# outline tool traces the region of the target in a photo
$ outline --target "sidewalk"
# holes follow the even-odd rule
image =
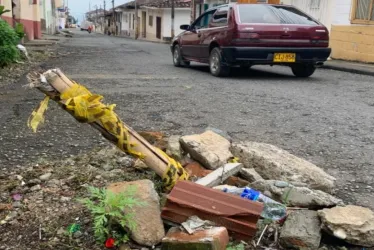
[[[335,70],[340,71],[353,73],[358,74],[374,76],[374,64],[369,64],[353,62],[348,61],[336,60],[328,60],[330,61],[326,61],[322,68]]]

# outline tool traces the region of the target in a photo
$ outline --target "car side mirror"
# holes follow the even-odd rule
[[[182,30],[189,30],[190,29],[190,25],[181,25],[180,28]]]

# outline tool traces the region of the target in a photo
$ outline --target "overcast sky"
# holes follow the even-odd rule
[[[91,10],[93,10],[96,8],[96,4],[100,9],[100,4],[103,9],[104,1],[105,0],[65,0],[65,4],[67,4],[68,3],[71,15],[75,16],[74,17],[79,19],[79,22],[82,21],[84,14],[85,13],[89,11],[89,6],[91,2]],[[131,0],[115,0],[115,6],[116,6],[127,2]],[[106,0],[106,8],[107,10],[111,8],[112,4],[112,0]]]

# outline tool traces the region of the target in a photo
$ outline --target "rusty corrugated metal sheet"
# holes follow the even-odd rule
[[[205,220],[209,220],[214,222],[218,225],[226,227],[234,237],[241,239],[251,239],[256,233],[256,225],[261,213],[263,209],[263,205],[259,202],[255,202],[233,195],[199,185],[192,182],[184,181],[179,181],[168,196],[167,201],[162,211],[162,218],[177,223],[181,223],[187,220],[190,216],[195,215]]]

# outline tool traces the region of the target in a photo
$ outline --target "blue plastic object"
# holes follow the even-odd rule
[[[245,188],[240,196],[243,198],[246,198],[253,201],[257,201],[259,199],[260,193],[259,191],[253,189]]]

